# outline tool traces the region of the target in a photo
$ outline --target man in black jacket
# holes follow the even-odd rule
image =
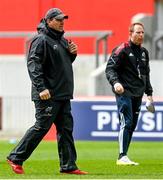
[[[130,25],[129,34],[129,42],[123,43],[119,46],[114,49],[108,61],[106,69],[106,76],[113,88],[113,92],[115,93],[118,110],[120,126],[119,139],[119,156],[117,161],[117,165],[138,165],[138,163],[131,161],[127,156],[128,149],[130,144],[133,133],[136,127],[140,110],[142,99],[144,92],[147,94],[147,100],[151,103],[153,102],[152,93],[153,92],[150,80],[149,71],[150,73],[149,64],[149,57],[148,52],[145,48],[141,46],[143,42],[144,38],[144,28],[143,24],[139,23],[134,23]]]
[[[36,115],[35,113],[36,120],[35,124],[29,129],[16,147],[12,151],[7,158],[7,160],[10,165],[15,173],[20,174],[24,173],[23,166],[22,168],[23,163],[31,154],[43,138],[48,131],[54,122],[57,132],[58,149],[60,164],[60,173],[77,174],[81,175],[88,173],[80,170],[79,170],[76,164],[77,155],[72,134],[73,130],[73,118],[71,112],[71,108],[70,101],[73,97],[73,90],[74,86],[73,81],[73,76],[72,63],[75,59],[77,54],[77,46],[74,42],[69,42],[63,37],[64,33],[64,20],[69,18],[60,9],[56,8],[51,8],[46,14],[44,19],[42,19],[37,29],[39,33],[33,39],[30,46],[27,62],[27,65],[30,78],[32,82],[32,100],[34,101],[36,110]]]

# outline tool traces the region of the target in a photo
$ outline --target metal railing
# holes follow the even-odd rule
[[[153,39],[152,48],[152,57],[155,59],[163,59],[163,31],[156,31],[155,35]]]
[[[106,31],[67,31],[65,34],[66,37],[80,37],[84,38],[89,37],[94,37],[95,39],[95,57],[96,61],[95,65],[96,69],[99,65],[99,48],[100,42],[104,41],[103,42],[103,47],[104,63],[107,59],[108,49],[108,38],[113,35],[112,31],[110,30]],[[8,31],[9,32],[4,31],[0,31],[0,38],[25,38],[26,42],[25,47],[25,52],[26,52],[28,44],[31,39],[35,34],[36,36],[36,32],[30,31],[14,31],[16,32]]]

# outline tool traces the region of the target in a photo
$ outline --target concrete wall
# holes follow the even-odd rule
[[[0,96],[25,96],[30,97],[30,93],[31,83],[27,72],[25,56],[21,55],[19,56],[13,55],[15,56],[8,55],[10,56],[0,56]],[[97,95],[99,94],[96,94],[94,89],[95,83],[94,85],[93,79],[100,75],[97,79],[96,83],[98,83],[101,88],[101,90],[99,89],[100,94],[98,95],[112,95],[110,94],[110,90],[106,90],[110,87],[105,77],[105,73],[104,73],[106,65],[106,64],[102,65],[102,66],[95,70],[95,56],[91,55],[79,55],[73,64],[74,72],[74,78],[75,84],[74,95],[76,96],[80,96]],[[161,75],[163,71],[163,61],[161,60],[151,60],[150,62],[151,74],[151,82],[153,86],[154,90],[154,95],[157,96],[163,96],[163,82],[161,79]],[[102,62],[102,58],[101,56],[101,60]]]

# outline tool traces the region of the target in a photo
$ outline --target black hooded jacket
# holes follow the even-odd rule
[[[106,72],[106,76],[112,87],[114,86],[114,84],[118,82],[122,84],[125,90],[124,95],[138,97],[143,96],[144,92],[148,95],[152,95],[153,90],[150,82],[150,78],[149,71],[150,73],[149,62],[149,57],[148,52],[144,47],[138,46],[129,41],[130,42],[123,43],[119,46],[114,49],[108,61],[107,66],[105,72]],[[114,88],[113,87],[113,92],[114,92]]]
[[[30,46],[27,61],[27,66],[30,78],[32,82],[32,100],[36,100],[40,99],[39,93],[46,89],[49,89],[51,95],[55,100],[59,100],[72,99],[73,97],[73,90],[74,88],[73,77],[72,62],[76,59],[76,55],[70,53],[68,49],[68,42],[63,36],[64,32],[59,32],[52,29],[47,26],[45,20],[42,20],[37,29],[38,33],[33,39]]]

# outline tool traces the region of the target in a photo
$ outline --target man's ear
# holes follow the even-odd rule
[[[129,35],[131,38],[132,33],[130,30]]]
[[[47,18],[46,23],[49,24],[51,20],[49,18],[48,20]]]
[[[52,27],[52,23],[53,19],[48,19],[47,18],[46,23],[49,27]]]

